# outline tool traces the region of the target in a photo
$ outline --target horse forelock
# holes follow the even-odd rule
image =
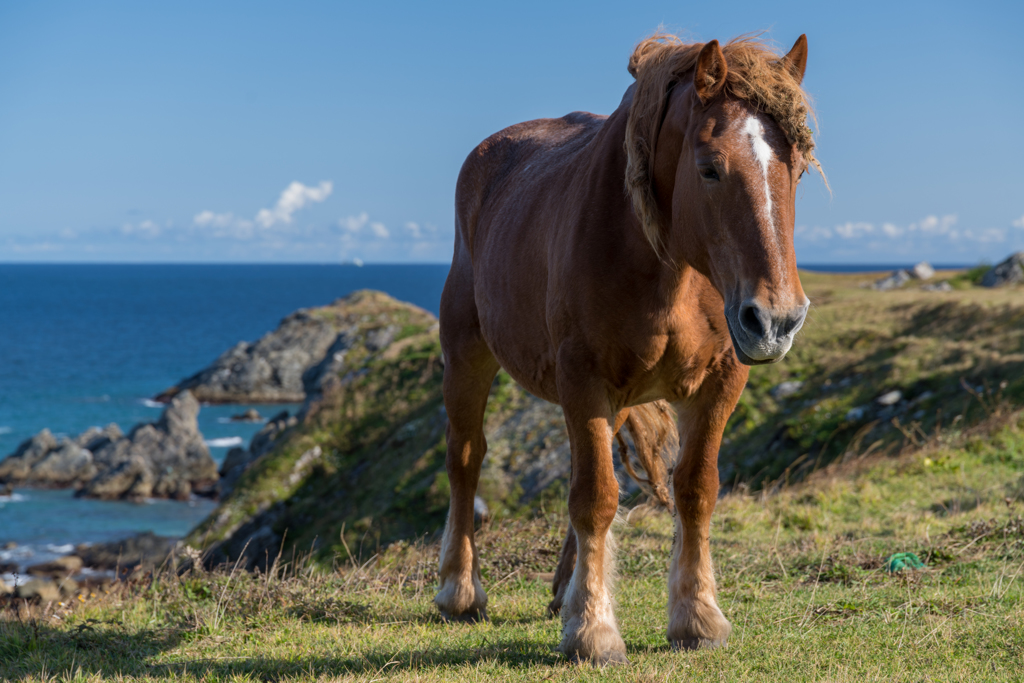
[[[656,33],[638,44],[630,58],[628,67],[636,82],[626,126],[625,143],[627,162],[625,185],[647,240],[659,255],[662,250],[661,228],[654,191],[653,172],[655,145],[672,87],[685,74],[695,68],[703,43],[686,43],[676,36],[665,33]],[[781,56],[755,35],[735,38],[722,47],[728,69],[724,91],[728,95],[747,101],[776,121],[788,139],[824,177],[823,170],[814,155],[814,137],[807,120],[816,121],[810,98],[790,72],[779,63]]]

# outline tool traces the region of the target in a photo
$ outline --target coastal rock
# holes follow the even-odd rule
[[[75,487],[80,496],[113,499],[141,500],[150,497],[186,499],[193,493],[210,496],[216,493],[217,469],[198,427],[199,404],[189,392],[183,392],[172,400],[156,423],[137,425],[127,437],[113,423],[102,429],[92,428],[72,439],[66,438],[58,442],[47,428],[21,445],[17,450],[0,463],[0,485],[51,488]]]
[[[927,280],[931,278],[935,275],[935,270],[929,263],[922,261],[914,266],[910,271],[910,274],[914,279]]]
[[[912,279],[910,273],[906,270],[901,269],[894,272],[887,276],[876,281],[872,286],[873,290],[886,291],[899,288]]]
[[[303,402],[312,392],[322,394],[324,377],[335,377],[336,371],[345,366],[346,358],[354,352],[361,358],[393,346],[410,319],[434,318],[418,307],[396,300],[381,292],[361,289],[326,306],[300,310],[284,318],[278,327],[255,342],[240,342],[220,356],[212,365],[158,395],[155,400],[165,401],[183,390],[190,390],[201,401],[211,403],[252,403]]]
[[[176,539],[160,536],[150,532],[144,532],[119,541],[89,545],[79,545],[75,552],[87,567],[99,570],[113,570],[119,568],[140,566],[155,567],[163,563],[175,548]]]
[[[75,574],[81,570],[83,566],[83,561],[80,557],[73,555],[67,555],[48,562],[31,566],[26,569],[25,573],[31,576],[41,577],[60,578]]]
[[[112,442],[122,439],[125,435],[117,424],[112,423],[101,429],[95,427],[91,427],[73,439],[74,443],[89,451],[94,452],[102,448]]]
[[[11,454],[0,463],[0,481],[21,483],[29,479],[33,467],[51,451],[57,448],[58,444],[56,439],[48,429],[43,430],[24,442]]]
[[[218,478],[217,468],[198,428],[199,403],[189,391],[175,395],[156,423],[138,425],[126,437],[109,443],[93,454],[94,461],[100,473],[82,488],[78,495],[107,499],[124,498],[138,500],[149,497],[187,499],[191,493],[211,493]]]
[[[267,334],[254,343],[242,341],[219,357],[212,365],[157,396],[156,400],[166,400],[184,390],[190,390],[199,400],[210,403],[279,402],[301,402],[305,397],[302,380],[303,374],[308,368],[321,360],[338,335],[339,329],[332,316],[322,316],[313,310],[302,309],[286,317],[274,331]]]
[[[35,578],[16,587],[16,594],[19,598],[28,600],[29,599],[37,598],[42,602],[55,602],[60,600],[61,594],[57,584],[47,579]]]
[[[259,412],[255,408],[250,408],[242,413],[231,416],[230,420],[234,422],[261,422],[263,419]]]
[[[63,439],[56,449],[52,450],[32,467],[31,476],[24,483],[29,485],[53,487],[63,487],[72,486],[92,479],[97,473],[91,452],[69,439]]]
[[[1000,287],[1013,284],[1024,283],[1024,250],[1013,254],[1006,259],[989,270],[982,276],[981,285],[985,287]]]
[[[232,491],[241,476],[249,466],[272,447],[274,443],[285,431],[298,423],[298,417],[289,415],[289,411],[283,411],[268,420],[266,424],[253,436],[247,449],[235,448],[229,450],[221,466],[220,473],[220,496],[224,497]]]

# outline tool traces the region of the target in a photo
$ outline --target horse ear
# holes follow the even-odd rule
[[[808,50],[806,34],[802,34],[796,41],[789,53],[779,60],[779,64],[788,70],[791,75],[798,84],[802,83],[806,67]]]
[[[694,75],[694,88],[702,103],[706,103],[720,93],[725,84],[728,71],[724,55],[717,40],[712,40],[703,47],[698,55]]]

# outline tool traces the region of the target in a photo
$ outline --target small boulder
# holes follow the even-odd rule
[[[25,573],[32,576],[41,577],[49,577],[53,578],[64,577],[79,572],[83,566],[83,561],[80,557],[73,555],[67,555],[48,562],[35,565],[28,567]]]
[[[893,390],[880,395],[875,400],[876,403],[882,406],[892,406],[899,402],[902,398],[902,392],[898,390]]]
[[[16,587],[16,592],[17,596],[22,599],[30,599],[38,597],[41,602],[54,602],[59,600],[61,596],[60,591],[56,583],[48,579],[36,578]]]
[[[894,272],[884,278],[879,279],[872,285],[873,289],[881,291],[886,291],[899,288],[912,279],[910,273],[906,270],[901,269]]]
[[[929,263],[922,261],[914,266],[910,271],[910,275],[916,279],[925,280],[932,278],[935,274],[935,270]]]
[[[1024,283],[1024,250],[1011,255],[1007,259],[990,269],[982,276],[981,285],[985,287],[1001,287],[1013,284]]]
[[[145,532],[119,541],[95,544],[90,546],[80,545],[76,548],[76,554],[82,558],[85,566],[95,569],[112,570],[118,567],[133,567],[137,565],[158,566],[165,561],[175,546],[175,539],[156,535],[151,532]]]
[[[944,292],[952,291],[953,287],[948,281],[944,280],[938,283],[933,283],[922,285],[921,288],[923,291]]]
[[[231,416],[231,421],[238,422],[260,422],[264,419],[257,410],[253,408],[250,408],[242,413]]]

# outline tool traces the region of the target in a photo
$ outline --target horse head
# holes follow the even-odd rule
[[[656,141],[646,150],[646,177],[637,179],[637,159],[631,158],[626,181],[649,242],[669,260],[691,266],[706,277],[723,297],[726,318],[738,360],[749,365],[776,362],[786,354],[810,307],[799,280],[793,244],[796,190],[801,177],[810,165],[817,167],[806,119],[809,109],[800,85],[806,65],[807,43],[802,35],[788,54],[780,58],[755,40],[732,41],[723,49],[716,40],[703,45],[675,45],[673,51],[663,49],[670,42],[638,47],[630,66],[639,72],[627,137],[627,152],[636,153],[638,138]],[[648,103],[660,94],[662,103]]]

